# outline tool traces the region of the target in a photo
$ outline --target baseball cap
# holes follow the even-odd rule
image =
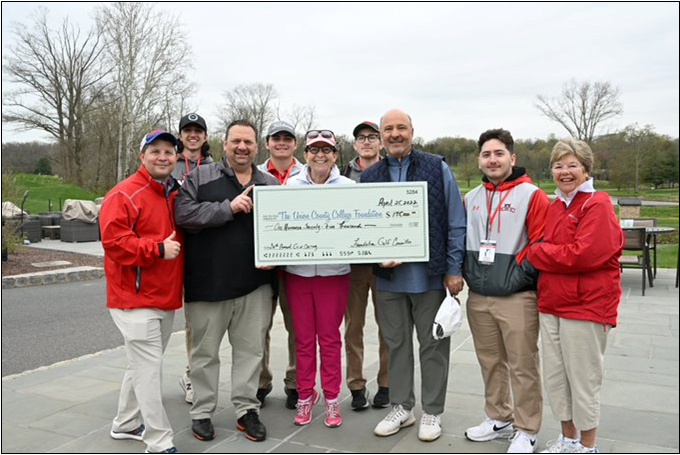
[[[360,130],[364,128],[368,128],[372,129],[378,133],[380,133],[380,131],[378,125],[370,121],[363,121],[354,128],[353,132],[353,136],[356,138]]]
[[[335,136],[333,132],[329,130],[309,130],[306,135],[306,140],[305,147],[321,143],[327,144],[337,149],[337,144]]]
[[[284,121],[276,121],[270,125],[267,134],[267,138],[277,133],[284,132],[288,133],[294,137],[296,137],[294,127],[290,124]]]
[[[189,113],[181,118],[179,125],[179,130],[181,133],[181,130],[189,125],[194,124],[198,126],[207,132],[207,125],[204,119],[199,115],[195,113]]]
[[[172,134],[164,130],[160,129],[155,129],[145,135],[142,140],[140,144],[140,152],[144,150],[144,147],[148,145],[157,139],[162,139],[172,143],[176,148],[178,144],[176,137]]]

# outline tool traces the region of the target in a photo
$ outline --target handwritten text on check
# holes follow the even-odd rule
[[[423,262],[429,260],[429,245],[427,207],[427,184],[423,182],[402,182],[347,185],[283,186],[257,186],[253,191],[255,226],[255,265],[291,265],[335,263],[376,263],[395,260],[403,262]]]

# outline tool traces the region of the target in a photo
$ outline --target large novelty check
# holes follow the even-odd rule
[[[281,186],[256,186],[253,191],[255,227],[255,265],[291,265],[335,263],[375,263],[395,260],[403,262],[423,262],[429,260],[428,211],[427,183],[423,182],[402,182],[347,185]]]

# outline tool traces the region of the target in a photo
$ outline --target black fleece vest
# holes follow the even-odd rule
[[[411,152],[411,156],[406,179],[408,181],[424,181],[428,183],[428,212],[430,244],[430,260],[428,264],[428,275],[435,275],[444,274],[447,269],[448,215],[442,171],[442,163],[443,157],[427,153],[413,148]],[[391,181],[387,159],[383,159],[362,172],[361,177],[361,183],[387,182]]]

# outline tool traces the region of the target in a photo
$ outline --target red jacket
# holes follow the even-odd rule
[[[159,245],[176,230],[175,240],[182,242],[182,235],[174,225],[174,198],[179,187],[173,188],[167,198],[162,184],[153,179],[142,164],[136,173],[119,183],[107,193],[100,210],[100,224],[102,243],[105,253],[104,265],[107,282],[107,307],[123,309],[144,308],[155,308],[163,310],[176,310],[182,306],[183,269],[183,250],[175,260],[161,259]]]
[[[578,192],[569,207],[559,198],[550,203],[546,217],[544,242],[532,245],[529,250],[528,259],[532,265],[541,271],[538,284],[538,304],[539,312],[555,315],[562,318],[584,320],[615,326],[621,294],[619,259],[624,242],[624,237],[608,194],[597,192]]]

